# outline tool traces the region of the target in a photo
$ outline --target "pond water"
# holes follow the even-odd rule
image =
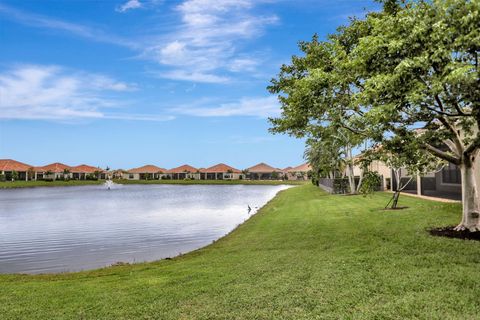
[[[115,185],[110,191],[104,186],[55,187],[0,190],[0,273],[46,273],[84,270],[107,266],[119,262],[144,262],[175,256],[207,245],[231,231],[255,212],[255,207],[262,206],[287,186],[219,185]],[[253,209],[250,213],[247,206]]]

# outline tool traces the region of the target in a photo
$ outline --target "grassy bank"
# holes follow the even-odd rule
[[[251,180],[253,181],[247,180],[115,180],[114,183],[125,184],[179,184],[183,185],[202,184],[229,185],[233,184],[252,185],[301,185],[310,183],[310,181],[283,181]],[[61,181],[55,180],[57,181],[14,181],[0,182],[0,189],[11,188],[19,188],[38,187],[53,186],[57,187],[62,186],[71,186],[92,185],[105,183],[105,180],[92,181],[88,180],[77,180]]]
[[[93,181],[95,180],[76,180],[62,181],[58,180],[52,181],[45,181],[39,180],[41,181],[10,181],[0,182],[0,189],[11,188],[18,188],[41,187],[51,186],[53,187],[66,186],[94,185],[105,183],[104,180]]]
[[[480,243],[429,236],[426,227],[455,224],[460,216],[459,204],[440,203],[408,197],[400,198],[401,205],[410,209],[395,211],[381,210],[391,195],[380,193],[370,198],[327,195],[309,184],[283,191],[257,214],[228,236],[207,247],[174,259],[142,264],[118,266],[95,271],[60,275],[0,275],[0,315],[5,319],[218,319],[399,319],[409,318],[430,319],[476,319],[480,311],[478,300],[480,293],[478,273],[480,260]]]

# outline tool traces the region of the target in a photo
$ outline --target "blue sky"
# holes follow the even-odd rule
[[[182,1],[154,0],[128,0],[82,1],[64,0],[0,1],[0,158],[12,158],[38,166],[57,161],[73,165],[84,163],[104,167],[129,168],[149,163],[169,168],[185,163],[202,167],[224,162],[239,168],[245,168],[262,161],[277,167],[293,166],[303,162],[304,142],[287,136],[269,134],[267,117],[278,115],[280,110],[276,98],[265,91],[270,79],[276,75],[282,63],[288,63],[292,54],[298,54],[297,41],[310,39],[315,32],[324,37],[346,22],[349,16],[359,16],[378,7],[374,1],[272,0],[186,0]]]

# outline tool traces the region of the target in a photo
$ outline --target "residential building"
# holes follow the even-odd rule
[[[57,162],[46,165],[34,168],[35,172],[35,180],[58,180],[60,179],[65,180],[72,179],[71,167],[62,163]]]
[[[200,173],[200,179],[205,180],[239,180],[245,178],[244,174],[239,170],[237,169],[222,163],[221,163],[205,169],[199,169]]]
[[[72,174],[72,178],[76,180],[86,180],[90,178],[90,177],[94,177],[100,179],[106,179],[107,177],[106,171],[100,168],[82,164],[71,168],[70,170]]]
[[[15,160],[9,159],[0,159],[0,175],[6,179],[4,180],[11,181],[14,176],[14,171],[18,175],[17,180],[24,180],[26,181],[30,179],[34,179],[34,173],[33,166]]]
[[[305,163],[295,167],[288,167],[282,170],[284,171],[285,177],[289,180],[308,180],[309,178],[309,174],[312,170],[310,165],[307,163]]]
[[[165,171],[165,176],[171,179],[177,180],[192,179],[196,180],[200,179],[200,170],[187,164],[181,166],[174,168]]]
[[[253,180],[281,180],[283,177],[284,173],[282,169],[276,168],[264,163],[260,163],[247,169],[247,178]]]
[[[144,166],[128,170],[127,172],[123,174],[123,178],[130,180],[159,180],[167,170],[163,168],[158,167],[154,165],[146,165]]]

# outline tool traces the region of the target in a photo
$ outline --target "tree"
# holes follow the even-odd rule
[[[369,139],[382,144],[392,137],[407,141],[414,150],[427,152],[439,159],[458,165],[462,174],[462,198],[463,210],[462,219],[455,230],[480,231],[480,209],[479,190],[476,185],[474,161],[480,150],[480,73],[479,66],[480,40],[480,1],[440,0],[411,2],[399,0],[384,0],[383,11],[368,14],[365,20],[352,20],[348,26],[340,28],[324,42],[319,42],[316,36],[310,43],[300,42],[300,49],[305,53],[304,57],[292,57],[292,66],[282,66],[278,79],[273,79],[269,91],[278,95],[282,108],[281,118],[271,119],[273,125],[272,132],[285,132],[297,137],[325,139],[334,132],[342,132],[349,148]],[[389,157],[403,156],[392,152]]]
[[[376,137],[380,141],[389,135],[404,139],[411,139],[419,150],[423,150],[442,160],[459,165],[462,177],[462,194],[463,212],[462,219],[456,230],[480,231],[480,214],[479,191],[475,181],[474,159],[480,149],[480,72],[478,63],[480,50],[480,2],[460,0],[435,0],[404,4],[399,1],[386,1],[390,4],[396,3],[395,10],[388,12],[385,8],[382,13],[368,15],[366,22],[370,27],[369,34],[359,39],[358,45],[349,56],[355,69],[355,73],[363,74],[363,89],[359,92],[357,97],[360,104],[367,107],[362,118],[372,128],[382,134]],[[414,128],[421,134],[411,135]]]
[[[13,172],[12,170],[11,177],[12,181],[18,180],[19,178],[19,174],[18,172],[14,170]]]
[[[302,57],[293,56],[291,65],[283,65],[277,79],[272,79],[268,89],[272,94],[277,94],[282,107],[282,115],[278,118],[269,119],[272,124],[271,133],[287,133],[298,138],[304,137],[320,141],[324,144],[334,144],[341,148],[345,160],[351,193],[357,193],[361,183],[356,184],[353,170],[354,164],[353,149],[363,143],[367,137],[363,134],[362,121],[357,121],[355,115],[363,115],[363,110],[353,101],[361,81],[348,69],[348,55],[358,43],[359,36],[366,32],[365,25],[362,21],[352,20],[350,28],[340,28],[337,34],[330,36],[328,41],[320,42],[315,34],[311,42],[300,42],[299,48],[306,55]]]

